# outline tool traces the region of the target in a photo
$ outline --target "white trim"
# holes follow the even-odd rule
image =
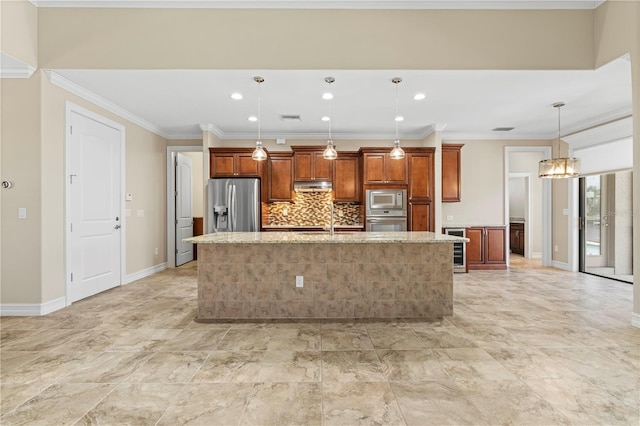
[[[551,266],[555,268],[567,271],[571,271],[570,265],[568,263],[556,261],[554,261],[556,260],[552,261]]]
[[[42,316],[64,308],[67,306],[65,296],[53,300],[39,304],[28,304],[24,303],[2,304],[0,306],[0,316]]]
[[[166,262],[141,270],[132,274],[126,275],[125,279],[123,283],[124,285],[129,284],[140,279],[145,278],[154,274],[162,271],[167,268],[167,263]]]
[[[204,152],[202,146],[167,146],[167,156],[166,172],[167,179],[166,183],[167,209],[167,260],[166,267],[171,268],[175,268],[175,251],[176,247],[175,224],[175,197],[174,195],[176,190],[175,185],[175,153],[182,152]],[[209,159],[209,155],[203,155],[203,162],[208,163]],[[206,207],[206,196],[205,198],[205,209]]]
[[[532,253],[531,254],[531,259],[541,259],[542,257],[542,253],[540,252],[534,252]]]
[[[65,282],[66,306],[71,305],[70,294],[71,283],[70,278],[70,260],[68,255],[68,251],[70,235],[70,218],[69,213],[71,209],[69,193],[70,193],[69,182],[70,168],[70,150],[71,136],[70,129],[71,125],[70,121],[71,113],[73,112],[86,117],[113,128],[120,132],[120,215],[121,220],[120,259],[120,286],[125,281],[126,261],[126,228],[124,195],[126,192],[126,138],[125,127],[121,124],[106,118],[92,111],[77,105],[67,100],[65,106],[65,219],[65,238],[64,245],[65,267]]]
[[[169,135],[159,127],[126,110],[125,109],[78,85],[52,70],[45,70],[45,73],[48,77],[51,83],[90,102],[95,105],[124,119],[164,138],[168,139]]]
[[[576,273],[579,269],[579,235],[580,233],[578,228],[579,216],[579,179],[570,179],[568,186],[568,197],[567,201],[568,205],[568,215],[567,219],[568,229],[568,263],[571,271]]]
[[[542,184],[542,266],[552,266],[551,248],[552,236],[552,195],[550,179],[543,179]],[[508,199],[509,159],[509,154],[513,152],[538,152],[542,154],[542,159],[547,159],[551,158],[551,146],[504,146],[504,185],[505,221],[508,220]],[[507,240],[505,247],[508,247],[508,236],[504,236]]]
[[[632,311],[631,318],[631,325],[635,327],[640,328],[640,314],[633,312]]]
[[[302,2],[298,0],[28,0],[37,7],[72,7],[117,8],[202,8],[267,9],[412,9],[474,9],[520,10],[537,9],[580,9],[593,10],[605,0],[455,0],[309,0]]]
[[[37,68],[34,67],[12,56],[0,51],[0,78],[29,78],[33,75]]]

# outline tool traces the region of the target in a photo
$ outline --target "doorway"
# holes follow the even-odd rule
[[[633,283],[632,246],[633,225],[632,218],[632,171],[604,174],[582,177],[579,182],[580,240],[580,259],[579,263],[580,271],[629,283]]]
[[[193,235],[199,235],[203,227],[204,203],[204,155],[202,146],[167,146],[167,267],[173,268],[189,261],[191,254],[195,260],[197,256],[196,246],[183,244],[180,229],[186,229],[185,224],[189,224],[189,230],[193,225]],[[190,161],[191,182],[186,182],[184,173],[177,173],[178,156],[183,158],[187,157]],[[191,211],[185,211],[185,202],[188,198],[183,192],[191,183],[191,200],[192,206]],[[186,168],[179,169],[184,172]]]

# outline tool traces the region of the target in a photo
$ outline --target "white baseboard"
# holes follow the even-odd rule
[[[631,318],[631,325],[635,327],[640,328],[640,314],[633,312],[632,311]]]
[[[552,261],[552,262],[551,266],[555,268],[567,271],[571,271],[570,265],[567,263],[556,261]]]
[[[150,276],[158,272],[164,271],[167,267],[167,262],[159,264],[149,268],[130,274],[125,277],[125,285],[146,277]]]
[[[67,306],[66,301],[66,297],[61,297],[50,301],[39,304],[27,304],[23,303],[7,304],[0,304],[0,316],[42,316],[64,308]]]
[[[540,252],[535,252],[531,254],[530,258],[535,259],[541,259],[542,257],[542,253]]]

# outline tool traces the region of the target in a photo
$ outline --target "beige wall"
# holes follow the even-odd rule
[[[105,9],[39,8],[40,64],[46,68],[81,68],[130,69],[143,68],[206,69],[533,69],[590,69],[593,64],[593,12],[589,10],[560,11],[512,10],[355,10],[159,9]]]
[[[1,51],[26,64],[35,68],[38,66],[38,12],[36,7],[26,0],[14,0],[10,1],[0,1],[0,51]]]
[[[29,79],[0,79],[2,110],[1,140],[0,144],[2,180],[13,181],[13,188],[0,190],[2,208],[0,212],[2,256],[0,266],[1,286],[0,303],[39,303],[41,299],[41,228],[41,168],[40,79],[36,75]],[[18,220],[18,210],[21,206],[27,209],[27,220]]]
[[[204,208],[203,204],[204,200],[204,194],[203,166],[204,156],[202,152],[184,152],[182,153],[192,160],[192,176],[193,208],[193,217],[203,217],[204,212]]]

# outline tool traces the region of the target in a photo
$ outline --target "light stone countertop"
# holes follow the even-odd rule
[[[314,225],[266,225],[261,228],[266,229],[314,229],[322,230],[326,229],[326,226]],[[358,229],[366,227],[363,223],[359,225],[334,225],[334,228],[339,229]]]
[[[247,243],[251,244],[312,243],[345,243],[358,244],[401,243],[439,243],[468,242],[470,239],[428,232],[348,232],[331,235],[327,232],[312,231],[308,233],[302,232],[260,232],[250,233],[228,232],[208,234],[182,240],[189,243],[202,244],[220,244]]]

